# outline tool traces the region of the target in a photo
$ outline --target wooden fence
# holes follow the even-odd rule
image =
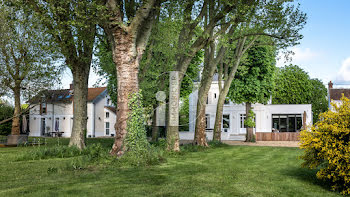
[[[259,141],[299,141],[299,137],[300,133],[298,132],[270,132],[272,133],[266,132],[256,132],[256,140]]]

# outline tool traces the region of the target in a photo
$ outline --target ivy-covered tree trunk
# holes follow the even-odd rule
[[[88,80],[90,69],[90,63],[85,65],[84,63],[78,63],[72,68],[73,80],[74,92],[73,103],[73,125],[70,142],[69,143],[70,146],[76,146],[80,149],[85,149],[85,140],[87,129],[87,106],[88,84]],[[80,65],[79,68],[77,65]]]
[[[110,152],[112,155],[121,156],[125,153],[124,141],[127,133],[127,121],[130,110],[128,104],[130,100],[129,95],[139,91],[139,84],[138,80],[139,64],[149,39],[153,25],[155,22],[157,12],[162,1],[158,0],[151,0],[143,2],[141,7],[135,6],[136,5],[135,1],[125,1],[107,0],[105,4],[110,15],[107,21],[100,25],[102,25],[112,47],[113,57],[113,61],[116,66],[118,96],[117,101],[117,121],[115,125],[116,134],[114,143]],[[124,22],[126,18],[129,19],[127,23]]]
[[[253,142],[253,135],[254,135],[253,131],[253,127],[247,126],[246,131],[246,142]],[[248,102],[244,103],[246,104],[246,121],[249,118],[251,118],[247,116],[249,115],[252,108],[251,105],[252,104]]]
[[[135,40],[134,36],[125,32],[120,28],[113,32],[114,39],[116,44],[113,55],[113,60],[116,66],[118,83],[118,88],[117,123],[115,126],[116,134],[115,141],[111,150],[111,154],[120,156],[124,154],[123,142],[127,133],[127,124],[128,114],[130,111],[128,104],[130,99],[129,95],[139,91],[138,81],[139,63],[143,53],[143,51],[137,51]]]
[[[13,89],[15,100],[15,106],[12,123],[11,135],[19,135],[20,133],[20,115],[21,111],[20,96],[21,96],[20,91],[20,86],[18,85]]]

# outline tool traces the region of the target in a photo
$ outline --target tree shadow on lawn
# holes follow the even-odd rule
[[[299,180],[304,181],[310,183],[314,185],[317,185],[327,190],[332,191],[330,183],[319,179],[316,176],[318,169],[310,169],[299,167],[288,167],[290,168],[283,169],[283,170],[282,174],[299,179]]]

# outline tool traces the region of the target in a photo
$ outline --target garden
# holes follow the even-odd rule
[[[211,144],[210,148],[205,148],[189,145],[181,146],[181,153],[162,153],[162,159],[157,163],[137,166],[128,161],[119,161],[104,154],[110,149],[114,139],[87,139],[87,150],[91,150],[87,154],[94,158],[84,157],[84,152],[76,157],[65,153],[64,148],[68,148],[69,139],[48,138],[45,146],[32,146],[0,149],[0,196],[180,196],[312,196],[340,196],[339,193],[331,191],[331,186],[316,178],[316,170],[310,170],[301,167],[302,160],[299,159],[303,151],[297,148],[275,147],[231,146],[223,144]],[[164,146],[161,141],[153,146],[160,148]],[[48,151],[46,151],[56,149],[55,153]],[[85,158],[83,163],[79,158]],[[54,153],[57,156],[51,157]]]

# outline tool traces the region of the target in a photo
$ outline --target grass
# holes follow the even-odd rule
[[[160,165],[145,167],[120,167],[105,165],[98,165],[82,170],[68,170],[64,167],[72,162],[74,158],[58,158],[30,161],[18,161],[17,156],[24,151],[29,151],[35,147],[0,148],[0,196],[328,196],[341,196],[337,193],[330,191],[329,187],[315,178],[315,171],[300,168],[301,161],[297,157],[303,152],[296,148],[261,147],[241,146],[225,146],[203,150],[193,149],[182,154],[168,155],[167,162]],[[88,139],[88,144],[100,142],[105,147],[111,147],[113,139]],[[52,146],[57,143],[56,139],[50,139],[47,146]],[[68,139],[61,139],[60,144],[68,144]]]

